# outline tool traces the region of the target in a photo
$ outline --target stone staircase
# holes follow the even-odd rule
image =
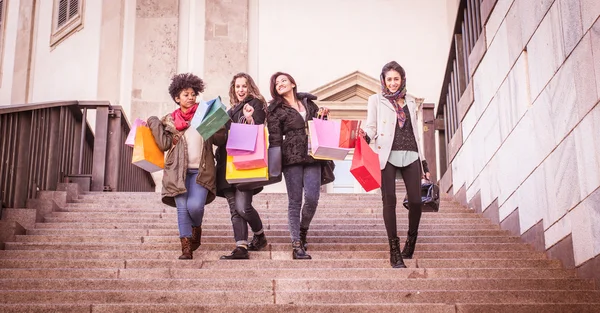
[[[59,211],[50,213],[40,222],[0,250],[0,312],[322,312],[600,312],[600,292],[593,280],[578,279],[574,271],[563,269],[559,261],[549,259],[481,216],[445,198],[439,213],[423,213],[415,258],[407,261],[408,269],[392,269],[389,264],[389,250],[381,213],[381,201],[379,195],[323,194],[308,236],[309,251],[314,260],[292,261],[287,219],[287,197],[282,194],[259,194],[253,201],[264,222],[269,245],[264,251],[250,253],[251,260],[220,261],[218,256],[230,252],[234,246],[228,207],[221,197],[206,208],[203,229],[202,245],[191,260],[177,260],[180,252],[175,209],[161,204],[157,193],[91,193],[82,195]],[[400,206],[398,210],[399,234],[407,232],[407,212]]]

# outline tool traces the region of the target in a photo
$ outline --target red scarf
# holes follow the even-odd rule
[[[190,122],[194,115],[198,107],[197,103],[192,107],[185,113],[179,108],[172,113],[172,116],[174,120],[175,126],[178,131],[182,131],[186,129],[190,126]]]

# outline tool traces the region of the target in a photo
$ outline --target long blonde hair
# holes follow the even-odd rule
[[[241,72],[235,75],[234,75],[231,81],[230,86],[229,93],[230,103],[232,107],[236,106],[238,103],[237,97],[235,93],[235,82],[237,78],[245,78],[247,82],[248,86],[248,94],[261,101],[266,109],[266,102],[264,98],[261,94],[257,86],[254,81],[250,75],[246,73]]]

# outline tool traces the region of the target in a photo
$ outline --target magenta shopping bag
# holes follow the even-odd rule
[[[264,125],[255,125],[236,123],[231,123],[231,124],[227,141],[226,148],[228,155],[235,156],[253,154],[251,153],[255,152],[258,134],[264,134]],[[262,131],[258,131],[260,127]]]
[[[262,125],[255,125],[258,126],[258,131],[259,135],[256,142],[256,148],[254,152],[250,154],[244,155],[239,155],[233,156],[233,163],[236,169],[242,170],[262,168],[268,166],[268,158],[266,137],[268,136],[268,130]]]
[[[348,148],[341,148],[339,144],[340,140],[340,134],[341,126],[339,120],[328,120],[314,119],[308,122],[308,124],[310,135],[310,147],[311,151],[309,152],[315,159],[340,160],[344,160],[350,149]]]
[[[139,126],[146,126],[146,122],[142,119],[136,118],[133,123],[131,127],[131,129],[126,140],[125,144],[132,147],[135,145],[135,141],[136,131]]]

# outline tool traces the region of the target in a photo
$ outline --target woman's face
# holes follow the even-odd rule
[[[290,92],[293,92],[293,88],[297,87],[289,80],[289,78],[285,75],[281,75],[276,78],[275,85],[278,94],[283,96]]]
[[[244,77],[237,77],[234,84],[234,89],[238,102],[241,102],[247,97],[248,93],[248,88],[247,79]]]
[[[182,111],[186,112],[195,105],[196,101],[196,94],[193,89],[194,88],[186,88],[188,89],[183,89],[180,93],[175,99],[178,104],[179,104]]]
[[[384,78],[387,89],[392,93],[396,92],[400,87],[402,82],[402,81],[400,73],[394,70],[389,70],[391,71],[386,72]]]

